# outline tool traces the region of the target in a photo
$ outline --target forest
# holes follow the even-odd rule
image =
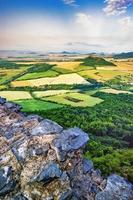
[[[133,171],[131,174],[133,162],[133,150],[131,149],[133,146],[133,111],[133,96],[126,94],[106,94],[101,92],[97,92],[92,96],[98,97],[105,100],[103,102],[93,107],[84,108],[80,107],[78,108],[65,106],[58,109],[48,110],[47,111],[35,112],[34,113],[38,114],[45,118],[48,118],[55,121],[61,125],[66,128],[73,127],[79,127],[88,133],[91,139],[87,146],[85,150],[85,157],[93,160],[95,167],[100,168],[102,172],[103,172],[105,176],[111,173],[115,172],[122,175],[126,177],[132,181],[133,179]],[[27,114],[32,114],[28,112]]]

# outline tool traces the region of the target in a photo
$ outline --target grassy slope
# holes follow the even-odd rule
[[[40,78],[47,77],[56,77],[59,73],[52,70],[49,70],[44,72],[39,72],[35,73],[37,72],[32,73],[28,73],[23,76],[20,77],[16,80],[27,80]]]
[[[5,82],[9,81],[16,76],[24,72],[27,68],[28,67],[23,67],[19,69],[0,69],[0,72],[6,74],[4,76],[0,77],[0,83],[1,85],[7,83]]]
[[[99,70],[84,70],[77,73],[86,78],[91,78],[96,80],[99,81],[103,82],[111,79],[119,75],[125,75],[129,73],[123,71],[117,70],[105,70],[101,69],[103,70],[97,69]]]
[[[99,98],[92,97],[88,95],[79,93],[69,93],[67,94],[63,94],[50,97],[49,97],[44,98],[49,101],[55,102],[68,105],[81,107],[85,107],[90,106],[90,107],[95,105],[103,101]],[[71,100],[70,100],[66,98],[71,98],[79,100],[82,100],[78,102],[75,102]]]
[[[23,107],[22,111],[27,112],[42,111],[55,109],[60,108],[63,106],[55,103],[47,102],[39,100],[32,99],[34,100],[28,100],[14,101]]]
[[[111,63],[113,62],[108,61],[103,58],[99,57],[92,57],[90,56],[80,61],[82,62],[81,65],[90,66],[94,67],[99,66],[115,66],[115,64]]]
[[[36,91],[32,93],[35,97],[36,98],[41,98],[51,96],[55,96],[56,95],[68,93],[72,92],[72,90],[50,90],[46,91]],[[74,90],[73,91],[74,93]]]

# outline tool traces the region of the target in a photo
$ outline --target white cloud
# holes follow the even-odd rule
[[[103,30],[105,26],[106,21],[102,18],[99,16],[93,16],[89,14],[83,13],[77,13],[76,16],[76,20],[75,20],[78,27],[79,25],[79,29],[78,31],[83,33],[81,34],[85,34],[93,37],[97,37],[98,35],[98,38],[100,34],[101,36],[103,32],[104,33]],[[104,34],[102,35],[104,36]]]
[[[118,20],[118,21],[123,27],[123,28],[127,30],[127,29],[131,29],[132,28],[133,30],[133,19],[131,17],[127,16],[128,17],[124,17]]]
[[[133,2],[133,0],[105,0],[106,5],[107,4],[105,8],[103,9],[106,14],[109,15],[120,15],[126,13],[128,6],[130,6]]]
[[[0,37],[1,49],[20,49],[41,50],[46,52],[49,51],[61,51],[65,50],[69,51],[96,52],[94,51],[102,52],[100,51],[110,52],[129,51],[133,50],[132,43],[133,45],[133,19],[129,17],[119,18],[119,20],[115,20],[111,18],[106,18],[102,16],[92,15],[82,12],[71,16],[71,21],[66,21],[53,17],[44,16],[24,15],[20,17],[14,16],[14,20],[10,18],[8,23],[1,26]]]
[[[91,15],[83,13],[77,13],[76,16],[76,21],[77,23],[82,25],[86,27],[86,26],[90,25],[91,21]]]
[[[76,2],[76,0],[63,0],[63,2],[67,5],[74,5]]]

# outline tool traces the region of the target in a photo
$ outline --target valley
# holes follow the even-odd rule
[[[5,98],[10,101],[16,102],[22,106],[22,110],[27,114],[37,114],[57,122],[66,128],[78,126],[90,135],[91,141],[85,151],[85,157],[92,159],[96,167],[100,168],[102,172],[106,175],[110,173],[115,172],[126,177],[131,181],[133,181],[132,160],[131,152],[133,152],[133,103],[133,59],[119,59],[99,57],[90,55],[78,56],[63,55],[55,57],[55,56],[46,59],[30,58],[8,58],[0,60],[0,96]],[[123,164],[120,160],[120,153],[126,161]],[[110,164],[109,160],[116,154],[115,160]],[[93,154],[95,148],[95,159]]]

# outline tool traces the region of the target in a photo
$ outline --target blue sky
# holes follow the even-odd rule
[[[69,17],[71,17],[70,13],[71,14],[80,11],[98,12],[98,10],[101,11],[104,5],[104,4],[103,0],[89,1],[91,0],[77,0],[75,3],[71,4],[66,4],[64,0],[0,0],[0,15],[3,16],[10,17],[10,15],[17,13],[17,14],[20,13],[31,12],[45,14],[45,13],[51,15],[55,14],[62,18]]]
[[[64,0],[0,0],[0,27],[1,25],[0,35],[1,49],[31,49],[47,51],[62,51],[60,50],[81,51],[87,52],[94,51],[104,51],[108,52],[119,51],[127,51],[133,50],[131,45],[133,41],[132,37],[133,33],[133,0]]]

